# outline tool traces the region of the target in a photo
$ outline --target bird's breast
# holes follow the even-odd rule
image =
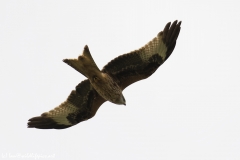
[[[117,101],[122,95],[122,91],[118,84],[117,83],[112,77],[105,73],[101,73],[100,75],[95,75],[90,81],[93,87],[98,93],[101,96],[105,99],[113,103],[119,104],[117,102]]]

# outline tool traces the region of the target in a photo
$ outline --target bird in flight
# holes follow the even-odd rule
[[[101,105],[106,101],[121,105],[126,105],[126,101],[122,93],[124,89],[135,82],[145,79],[152,75],[158,68],[161,65],[165,62],[174,50],[181,27],[181,22],[176,20],[171,24],[170,22],[166,24],[165,28],[152,40],[140,49],[119,56],[111,61],[100,70],[99,69],[93,59],[87,45],[85,46],[82,54],[76,59],[64,59],[63,61],[85,76],[87,79],[79,83],[64,102],[57,107],[49,111],[44,113],[40,116],[29,119],[28,124],[28,128],[51,129],[64,129],[70,127],[93,117]]]

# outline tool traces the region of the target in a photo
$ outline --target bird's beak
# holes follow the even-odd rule
[[[123,105],[127,106],[126,105],[126,101],[123,95],[122,94]]]

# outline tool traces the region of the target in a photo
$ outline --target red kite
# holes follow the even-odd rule
[[[126,54],[119,56],[111,61],[101,70],[98,68],[91,55],[87,45],[84,47],[83,54],[76,59],[68,59],[62,60],[66,63],[88,78],[77,85],[75,89],[70,94],[67,100],[54,109],[44,113],[40,116],[29,119],[28,126],[29,128],[50,129],[62,129],[70,127],[93,117],[99,108],[106,100],[116,104],[121,104],[125,105],[126,103],[125,99],[122,93],[123,90],[130,85],[140,80],[145,79],[152,75],[158,68],[161,65],[168,59],[175,47],[176,43],[181,27],[181,22],[175,21],[172,23],[167,23],[163,31],[162,31],[151,41],[141,48]]]

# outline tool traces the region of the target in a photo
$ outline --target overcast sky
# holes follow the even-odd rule
[[[0,71],[1,75],[0,92],[1,133],[0,140],[0,157],[7,159],[13,158],[18,159],[34,159],[34,156],[43,156],[38,159],[119,160],[125,159],[138,160],[172,160],[215,160],[240,160],[240,58],[239,54],[240,18],[239,3],[235,0],[222,1],[186,0],[182,1],[176,0],[105,0],[101,1],[93,0],[70,1],[66,0],[51,1],[47,0],[1,0],[0,5]],[[96,63],[101,68],[112,59],[120,55],[141,47],[157,35],[164,27],[167,22],[177,20],[182,20],[182,28],[174,51],[170,58],[148,79],[135,83],[123,91],[127,105],[121,106],[107,102],[102,105],[94,118],[67,129],[61,130],[50,130],[28,129],[27,124],[28,119],[50,110],[62,103],[79,82],[86,78],[61,61],[66,58],[75,58],[82,53],[83,47],[87,44]],[[23,156],[33,156],[28,158]]]

